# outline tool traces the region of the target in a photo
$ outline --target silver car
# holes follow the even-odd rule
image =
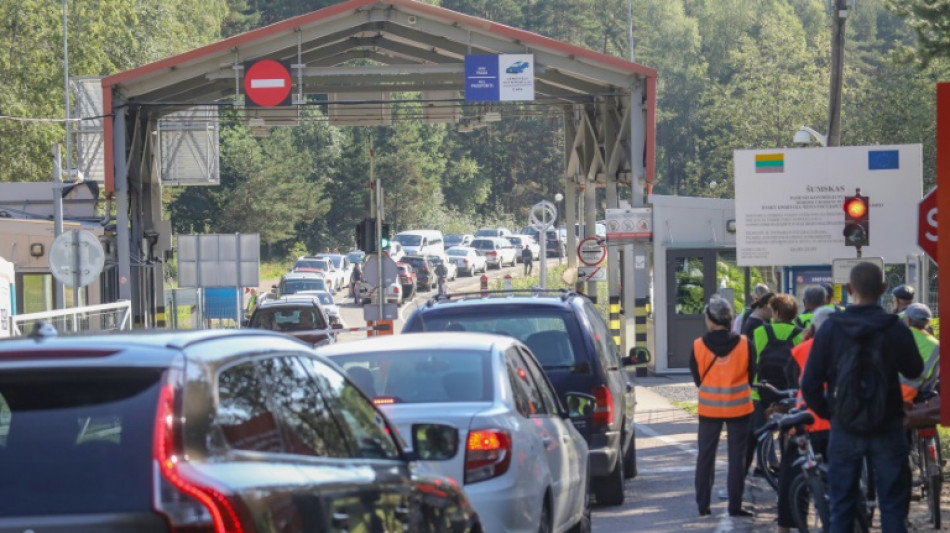
[[[510,336],[457,332],[429,333],[381,337],[324,347],[319,352],[337,362],[407,438],[414,423],[437,422],[459,429],[458,451],[449,461],[424,461],[431,470],[460,481],[487,532],[590,531],[590,518],[588,445],[574,426],[592,414],[594,397],[583,394],[569,395],[570,414],[561,406],[551,385],[529,348]]]

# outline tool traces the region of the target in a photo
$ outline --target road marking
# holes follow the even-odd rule
[[[724,533],[731,532],[734,528],[734,524],[731,516],[727,512],[720,514],[720,519],[716,529],[714,533]]]
[[[691,446],[686,445],[679,441],[668,436],[659,433],[643,423],[636,424],[636,428],[646,434],[663,442],[678,448],[683,451],[694,455],[698,455],[697,449]]]

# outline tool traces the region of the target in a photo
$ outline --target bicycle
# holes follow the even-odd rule
[[[797,389],[779,390],[765,380],[752,385],[755,389],[768,391],[781,399],[770,405],[766,412],[767,422],[763,427],[755,431],[756,441],[756,464],[768,483],[773,489],[778,490],[778,478],[782,452],[786,443],[785,435],[778,427],[776,422],[797,403]]]
[[[915,478],[913,484],[920,487],[920,497],[926,501],[930,515],[931,521],[935,529],[941,529],[940,501],[943,479],[942,467],[943,461],[936,424],[931,424],[925,419],[913,425],[910,431],[911,440],[909,458],[912,473]],[[915,400],[915,404],[923,404],[934,398],[938,398],[938,394],[935,388],[925,391],[921,391]]]

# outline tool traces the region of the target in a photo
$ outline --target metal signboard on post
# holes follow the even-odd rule
[[[52,275],[66,286],[77,288],[83,287],[95,281],[103,270],[105,259],[103,247],[95,235],[87,231],[75,229],[63,233],[54,239],[49,252],[49,265]],[[74,300],[74,305],[79,305],[78,300]]]
[[[260,283],[259,277],[260,263],[260,241],[259,234],[223,234],[177,235],[178,286],[202,288],[211,287],[257,287]]]
[[[601,264],[607,256],[607,250],[605,245],[601,243],[597,237],[587,237],[578,244],[577,250],[578,258],[584,265],[591,266],[595,266]]]
[[[839,284],[849,283],[851,270],[858,264],[862,262],[867,262],[876,264],[883,272],[885,263],[884,258],[878,257],[864,257],[860,258],[840,258],[832,260],[832,275],[834,283]]]
[[[776,149],[772,150],[739,150],[734,153],[737,261],[739,266],[802,265],[827,264],[830,258],[843,255],[845,251],[843,200],[858,188],[870,201],[870,243],[863,248],[864,255],[882,257],[889,263],[902,263],[907,255],[917,252],[915,242],[908,236],[916,234],[915,217],[911,215],[921,196],[922,182],[922,145],[906,145]]]
[[[653,236],[653,229],[652,208],[645,207],[639,208],[606,209],[606,240],[611,243],[632,243],[637,241],[650,240]]]
[[[578,274],[577,281],[586,282],[607,281],[607,271],[605,267],[597,266],[584,266],[582,267],[578,267]]]
[[[538,232],[540,248],[539,277],[539,288],[546,289],[547,269],[547,251],[546,246],[548,229],[556,223],[558,211],[555,205],[548,201],[542,201],[532,206],[529,216],[529,221],[532,227]]]
[[[249,106],[255,106],[268,107],[290,105],[291,101],[292,80],[289,68],[284,63],[271,59],[264,59],[247,65],[244,78],[245,104]]]
[[[918,211],[918,223],[917,242],[919,247],[937,264],[938,223],[937,220],[937,189],[934,188],[920,201]]]

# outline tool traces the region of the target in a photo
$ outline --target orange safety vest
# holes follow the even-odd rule
[[[792,355],[799,367],[800,371],[799,382],[804,372],[804,370],[814,339],[812,338],[801,343],[792,349]],[[808,432],[814,432],[830,430],[830,421],[819,417],[812,409],[807,409],[814,416],[815,422],[811,425],[805,427]],[[803,404],[801,389],[798,391],[799,406]]]
[[[724,357],[717,357],[700,338],[694,340],[693,351],[699,369],[706,369],[705,374],[700,376],[700,385],[698,393],[698,414],[705,417],[720,418],[736,418],[751,414],[754,410],[748,372],[750,356],[747,337],[742,335],[738,344],[731,353]]]

